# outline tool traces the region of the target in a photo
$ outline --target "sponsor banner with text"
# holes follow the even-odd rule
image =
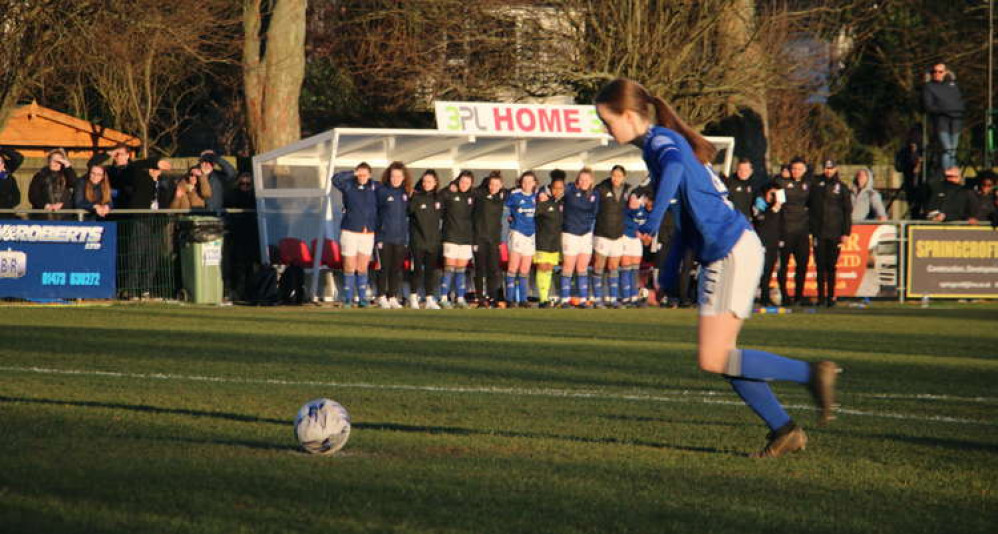
[[[908,226],[907,297],[994,298],[998,297],[998,232],[987,226]]]
[[[116,227],[114,223],[100,222],[28,221],[0,221],[0,297],[28,298],[113,298],[115,294],[116,260]]]

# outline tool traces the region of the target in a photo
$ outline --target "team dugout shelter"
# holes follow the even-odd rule
[[[426,169],[435,169],[443,187],[463,170],[472,171],[478,180],[494,169],[502,172],[506,186],[512,186],[523,171],[534,170],[541,184],[546,184],[550,170],[563,169],[570,181],[582,167],[592,168],[598,184],[616,164],[626,168],[628,182],[635,186],[646,178],[647,172],[640,149],[632,145],[619,145],[608,135],[593,106],[459,102],[435,102],[437,129],[396,129],[336,128],[254,157],[253,164],[261,253],[264,264],[297,265],[316,275],[323,269],[338,271],[341,267],[337,244],[343,211],[341,194],[332,185],[332,175],[366,161],[372,168],[375,181],[392,161],[401,161],[408,167],[415,183]],[[729,175],[733,161],[734,139],[730,137],[707,137],[719,150],[714,169]],[[319,276],[311,276],[310,297],[319,295]],[[335,288],[324,288],[326,298],[335,293]],[[326,276],[327,284],[334,279]]]

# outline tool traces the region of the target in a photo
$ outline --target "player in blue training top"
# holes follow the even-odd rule
[[[581,307],[591,308],[593,304],[590,299],[588,283],[589,279],[588,272],[591,255],[593,251],[593,233],[599,206],[599,197],[594,190],[592,169],[583,168],[578,173],[574,183],[566,184],[564,199],[563,224],[561,237],[562,241],[562,265],[560,289],[561,307],[566,308],[572,307],[571,298],[572,274],[576,274]]]
[[[621,300],[625,306],[635,305],[643,307],[644,303],[637,296],[640,291],[638,276],[643,255],[643,247],[639,235],[639,229],[649,220],[652,203],[650,199],[651,193],[643,187],[636,189],[629,195],[625,218],[622,252],[619,275],[620,280],[619,284]]]
[[[527,299],[529,291],[529,276],[535,249],[535,239],[536,227],[535,223],[537,178],[532,171],[525,171],[518,179],[518,187],[511,192],[506,201],[506,205],[509,211],[509,234],[507,242],[509,253],[509,258],[506,276],[506,300],[511,308],[516,302],[522,307],[528,307]]]
[[[753,457],[775,457],[805,448],[807,438],[802,428],[793,422],[769,387],[769,380],[786,380],[808,385],[821,410],[820,423],[825,423],[833,417],[834,389],[839,368],[831,361],[812,363],[786,358],[760,350],[737,348],[737,338],[743,322],[750,314],[763,263],[763,247],[747,221],[730,203],[723,183],[707,166],[717,152],[712,144],[686,124],[662,98],[653,96],[641,84],[625,79],[617,79],[603,87],[595,100],[599,115],[616,141],[621,144],[630,143],[642,148],[654,192],[654,206],[648,221],[639,229],[646,243],[657,230],[672,198],[678,200],[672,209],[677,231],[662,273],[664,288],[678,274],[678,262],[686,248],[690,248],[702,266],[699,288],[698,359],[700,370],[725,375],[739,396],[770,428],[767,445]]]

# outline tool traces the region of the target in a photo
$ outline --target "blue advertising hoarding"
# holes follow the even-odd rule
[[[106,222],[28,221],[0,221],[0,297],[37,298],[114,298],[116,273],[116,224]]]

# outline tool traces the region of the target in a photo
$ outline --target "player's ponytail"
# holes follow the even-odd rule
[[[634,111],[649,120],[677,132],[689,142],[698,159],[704,164],[708,164],[712,162],[717,152],[716,148],[698,132],[685,123],[665,100],[658,96],[654,96],[641,84],[625,78],[618,78],[605,85],[596,96],[595,103],[604,105],[619,115],[628,110]],[[648,112],[649,106],[653,106],[655,110],[654,117]]]

